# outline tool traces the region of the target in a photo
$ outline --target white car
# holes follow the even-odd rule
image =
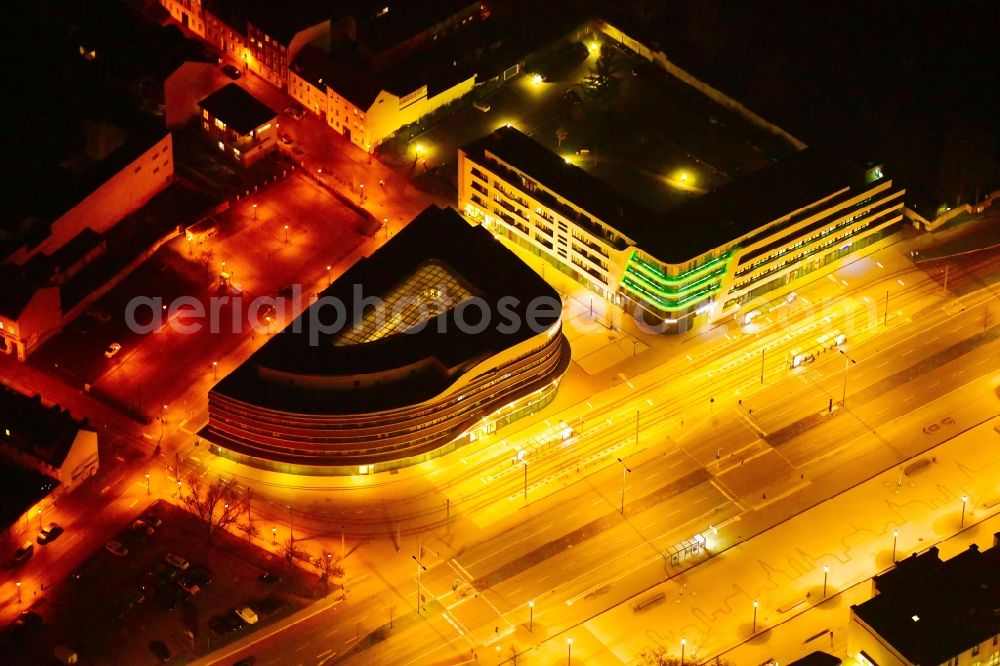
[[[123,557],[127,556],[128,552],[127,548],[119,541],[110,541],[106,543],[106,550],[112,554],[116,556]]]
[[[302,107],[298,105],[293,105],[286,108],[284,112],[291,117],[296,120],[301,120],[306,114],[306,110]]]
[[[238,617],[249,625],[256,624],[258,621],[258,617],[255,611],[249,607],[245,607],[236,610],[235,612]]]
[[[476,109],[484,113],[490,111],[491,107],[490,104],[485,101],[481,100],[477,100],[473,102],[472,106]]]
[[[120,343],[114,342],[107,347],[104,353],[105,357],[109,359],[113,357],[121,350],[122,346]]]
[[[165,561],[169,564],[182,571],[189,569],[190,563],[186,559],[178,555],[169,552],[165,557]]]

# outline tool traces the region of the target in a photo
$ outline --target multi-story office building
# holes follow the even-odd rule
[[[976,544],[945,562],[940,559],[937,546],[898,562],[892,570],[872,579],[874,596],[870,600],[852,607],[848,635],[848,656],[863,666],[997,666],[1000,662],[1000,532],[994,535],[992,547],[981,553]]]
[[[202,432],[216,454],[250,465],[293,473],[320,474],[365,474],[419,463],[491,434],[514,420],[541,409],[553,399],[570,359],[569,344],[561,330],[561,301],[557,293],[484,229],[471,227],[454,210],[429,207],[367,260],[361,260],[322,293],[316,302],[209,392],[209,422]]]
[[[800,286],[886,244],[902,219],[903,193],[878,167],[862,168],[815,148],[808,148],[661,214],[645,210],[582,169],[571,164],[509,125],[459,150],[459,207],[469,220],[542,257],[595,293],[671,333],[689,330],[700,315],[713,322],[729,316],[743,317],[761,303],[791,292]]]

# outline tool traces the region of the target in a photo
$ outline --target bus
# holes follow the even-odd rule
[[[818,355],[826,351],[841,347],[846,341],[846,335],[841,333],[838,329],[817,337],[813,344],[802,348],[794,349],[789,353],[789,367],[793,369],[805,365],[814,361]]]

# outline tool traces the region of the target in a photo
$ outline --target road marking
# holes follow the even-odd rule
[[[138,502],[138,499],[134,499],[129,505],[129,509],[133,508]]]
[[[659,476],[660,472],[655,472],[645,477],[644,480],[649,480]]]
[[[317,658],[321,659],[325,657],[327,655],[331,654],[334,650],[330,649],[316,655]]]
[[[902,353],[901,356],[905,356],[917,351],[918,351],[919,347],[911,347],[910,349]]]
[[[332,636],[340,631],[339,627],[335,629],[323,635],[328,638]]]

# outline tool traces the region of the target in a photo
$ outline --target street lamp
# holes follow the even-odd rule
[[[421,586],[420,579],[421,571],[426,571],[427,567],[423,565],[419,557],[417,556],[422,554],[422,547],[418,547],[418,555],[415,555],[411,555],[411,557],[417,564],[416,576],[417,592],[417,608],[418,616],[421,612]]]
[[[535,603],[532,599],[529,603],[529,633],[533,632],[533,611]]]
[[[272,545],[276,545],[276,533],[277,529],[274,525],[272,528]]]
[[[893,529],[893,541],[892,560],[895,564],[896,558],[897,545],[898,533],[898,529]]]
[[[969,498],[964,494],[961,498],[962,507],[961,512],[961,521],[960,528],[964,530],[964,522],[966,509],[966,505]]]
[[[828,565],[824,565],[823,569],[824,569],[823,597],[825,599],[827,595],[827,589],[828,575],[829,569]]]
[[[680,665],[683,666],[685,657],[686,638],[682,638],[681,641],[681,654]]]
[[[18,601],[19,605],[22,601],[21,590],[21,581],[17,581],[16,584],[18,597]]]
[[[288,235],[288,228],[289,230],[288,224],[284,225],[284,242],[287,244],[289,242]]]
[[[37,509],[37,513],[39,524],[39,529],[41,529],[42,523],[42,510],[40,507]]]
[[[147,472],[145,473],[145,477],[147,484],[147,495],[151,494],[150,485],[150,474],[151,473]]]
[[[569,666],[571,663],[571,656],[573,640],[570,636],[566,639],[567,649],[567,665]]]
[[[213,361],[212,363],[214,380],[217,380],[217,369],[218,361]]]
[[[253,209],[253,219],[256,220],[257,218],[257,204],[255,203],[252,205]]]
[[[177,494],[179,500],[181,496],[182,482],[182,481],[178,480],[176,483],[177,489]]]
[[[758,601],[754,599],[753,604],[753,618],[752,633],[756,633],[757,612],[758,608]]]
[[[845,360],[844,376],[842,398],[841,405],[846,408],[846,399],[847,377],[847,371],[850,364],[855,364],[856,360],[852,359],[843,349],[837,349],[844,356]]]
[[[328,280],[328,288],[331,284],[331,279],[332,281],[331,274],[332,266],[327,264],[326,268]]]
[[[631,472],[632,470],[624,463],[623,459],[619,457],[617,460],[621,465],[623,470],[622,475],[621,507],[620,511],[622,516],[624,517],[625,493],[626,487],[626,474]]]

